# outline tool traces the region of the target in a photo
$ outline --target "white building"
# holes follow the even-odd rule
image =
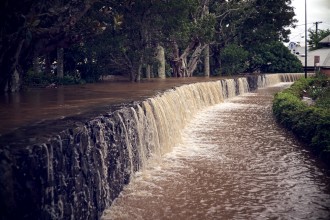
[[[310,70],[315,70],[315,67],[319,67],[323,72],[329,72],[330,75],[330,35],[320,41],[321,44],[325,44],[325,47],[320,49],[309,51],[308,49],[307,54],[307,69]],[[299,46],[299,44],[292,42],[291,42],[288,47],[290,51],[296,55],[301,62],[304,67],[305,67],[305,47]],[[320,61],[316,64],[315,61]]]

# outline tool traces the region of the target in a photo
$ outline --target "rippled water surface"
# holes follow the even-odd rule
[[[261,89],[256,93],[250,93],[228,100],[224,103],[206,109],[196,116],[183,132],[183,142],[178,146],[174,146],[173,151],[160,158],[153,158],[148,167],[143,171],[138,173],[110,208],[104,212],[103,219],[330,219],[330,179],[326,173],[292,136],[283,130],[275,123],[271,110],[273,94],[288,85],[281,84],[267,89]]]
[[[203,81],[215,80],[218,78],[193,78],[168,79],[166,80],[154,79],[140,83],[120,82],[109,82],[69,86],[62,86],[58,88],[38,89],[30,89],[21,93],[5,94],[0,94],[0,136],[23,126],[27,126],[47,120],[58,120],[70,116],[75,116],[93,112],[95,116],[104,112],[112,105],[127,103],[134,101],[141,100],[154,95],[169,88],[185,84]]]

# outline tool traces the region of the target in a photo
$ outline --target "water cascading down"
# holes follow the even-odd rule
[[[0,147],[0,188],[1,204],[0,219],[100,219],[104,209],[108,207],[130,180],[135,172],[144,168],[150,157],[161,156],[169,151],[180,142],[182,130],[195,114],[203,108],[220,103],[229,98],[260,88],[281,82],[292,82],[303,76],[303,74],[274,74],[270,75],[252,76],[185,85],[168,90],[161,94],[138,103],[134,103],[90,120],[83,125],[65,130],[57,135],[47,139],[44,143],[36,143],[22,147],[8,145]]]

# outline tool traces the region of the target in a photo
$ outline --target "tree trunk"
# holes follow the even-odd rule
[[[8,82],[5,88],[5,92],[11,92],[11,93],[19,91],[21,86],[21,78],[20,76],[22,75],[20,69],[18,65],[17,67],[15,67],[9,81]]]
[[[204,51],[204,76],[210,76],[210,59],[209,55],[210,51],[210,46],[208,45],[206,45]],[[204,2],[203,11],[203,16],[208,15],[209,15],[209,0],[205,0]]]
[[[181,68],[182,61],[181,63],[180,58],[178,45],[176,41],[174,41],[172,42],[173,52],[173,58],[171,62],[171,64],[173,72],[173,77],[181,77],[181,72],[180,74]]]
[[[130,81],[133,82],[137,82],[141,80],[141,75],[143,64],[143,56],[140,57],[139,58],[137,54],[134,59],[133,57],[131,61],[127,55],[126,58],[129,67],[130,77]]]
[[[33,61],[32,59],[33,65],[33,71],[36,75],[37,74],[41,73],[41,69],[39,60],[38,53],[34,52],[33,55]]]
[[[186,74],[189,78],[190,77],[192,76],[194,71],[195,71],[202,52],[205,48],[208,45],[203,45],[199,42],[194,50],[194,51],[189,60],[186,67]]]
[[[199,60],[202,52],[207,45],[205,44],[203,45],[197,40],[191,42],[181,55],[180,57],[179,54],[179,50],[177,45],[175,41],[173,43],[173,56],[172,63],[173,73],[174,77],[191,77],[196,69]],[[189,61],[188,59],[189,56]]]
[[[146,78],[149,79],[151,78],[151,65],[148,64],[146,68]]]
[[[50,54],[45,54],[45,74],[47,75],[51,75],[51,65]]]
[[[198,40],[195,40],[191,42],[184,51],[180,57],[179,53],[179,49],[177,44],[176,41],[173,41],[173,54],[172,65],[174,76],[179,77],[184,77],[189,75],[189,73],[187,69],[187,59],[192,50],[194,50],[194,49],[199,42]]]
[[[18,66],[11,68],[11,70],[10,74],[6,74],[5,78],[1,79],[1,89],[0,93],[10,93],[17,92],[20,90],[21,86],[21,80],[22,72],[20,67]]]
[[[130,81],[133,82],[137,81],[136,80],[137,72],[136,74],[137,69],[135,68],[129,68],[130,71],[129,72]]]
[[[188,76],[187,77],[189,76],[187,68],[187,56],[181,56],[181,60],[180,58],[181,64],[181,68],[182,76],[184,77]]]
[[[19,61],[21,56],[22,50],[25,40],[17,40],[17,44],[14,46],[5,50],[1,51],[0,70],[0,93],[9,92],[16,92],[20,90],[21,86],[21,78],[23,74],[23,71],[20,65]]]
[[[166,78],[165,71],[165,52],[163,47],[159,45],[157,47],[157,54],[156,58],[159,62],[158,69],[158,77],[162,79],[165,79]]]
[[[62,78],[64,77],[64,49],[62,48],[57,48],[57,77]]]
[[[142,63],[140,63],[138,69],[135,81],[138,82],[142,81],[141,80],[142,70],[142,65],[143,67]]]
[[[210,75],[210,55],[209,57],[210,50],[210,46],[208,45],[207,44],[204,50],[204,76],[205,76],[209,77]]]

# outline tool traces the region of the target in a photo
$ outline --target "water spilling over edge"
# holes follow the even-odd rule
[[[95,118],[82,125],[67,129],[49,138],[44,142],[17,148],[10,146],[0,148],[1,166],[0,164],[1,181],[0,192],[1,198],[7,198],[6,201],[1,200],[1,216],[14,218],[24,216],[30,218],[52,219],[72,217],[72,218],[99,219],[105,207],[109,206],[121,191],[124,185],[128,184],[133,173],[143,168],[144,165],[150,156],[156,155],[160,156],[167,152],[181,140],[181,131],[194,114],[202,109],[222,102],[226,99],[247,92],[252,89],[263,87],[283,81],[294,81],[304,74],[274,74],[252,77],[220,80],[215,82],[197,83],[174,88],[152,98]]]

